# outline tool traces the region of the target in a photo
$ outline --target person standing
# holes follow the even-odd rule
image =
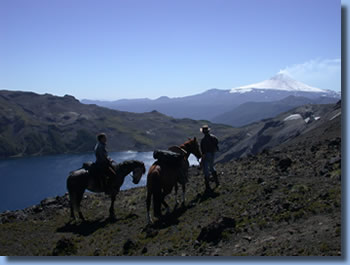
[[[216,136],[210,133],[210,129],[207,125],[203,125],[200,129],[200,130],[204,135],[203,139],[201,141],[200,145],[202,154],[201,165],[202,166],[205,179],[205,184],[206,190],[210,190],[209,179],[210,181],[210,175],[211,173],[216,184],[216,186],[219,186],[219,182],[216,170],[214,166],[215,153],[219,150],[218,145],[218,140]]]

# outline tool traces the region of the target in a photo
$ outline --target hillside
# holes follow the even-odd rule
[[[189,119],[175,119],[155,111],[141,114],[117,111],[93,105],[82,104],[72,96],[58,97],[46,94],[42,95],[25,92],[18,92],[0,91],[0,157],[41,155],[50,154],[91,152],[96,142],[95,136],[98,132],[105,131],[109,137],[108,146],[110,151],[123,151],[127,150],[144,151],[151,151],[158,148],[164,149],[172,145],[179,145],[191,137],[195,136],[201,139],[202,135],[198,129],[207,122],[219,140],[220,151],[217,155],[217,161],[222,162],[241,157],[258,153],[265,149],[270,149],[293,140],[294,138],[320,126],[327,125],[334,116],[334,121],[340,121],[341,104],[325,104],[319,105],[309,104],[298,107],[275,117],[259,121],[240,128],[235,128],[225,125],[214,124],[207,121],[197,121]],[[289,116],[298,115],[296,119],[286,120]]]
[[[322,97],[315,99],[301,97],[289,96],[281,100],[269,102],[247,102],[242,104],[228,112],[222,114],[212,119],[213,122],[218,123],[230,125],[234,127],[241,127],[249,124],[255,122],[265,119],[272,118],[282,113],[303,105],[310,104],[326,104],[335,103],[339,100],[335,98],[330,98]]]
[[[311,130],[322,131],[322,127],[327,127],[335,123],[338,124],[333,130],[340,131],[341,117],[341,100],[336,104],[325,104],[319,105],[313,104],[309,104],[298,107],[272,118],[262,120],[237,129],[237,131],[229,137],[223,140],[221,144],[221,151],[218,155],[217,161],[222,162],[248,155],[256,154],[266,149],[271,149],[282,144],[287,144],[294,139],[294,138],[305,134]]]
[[[68,224],[69,214],[67,196],[45,199],[40,204],[21,211],[0,213],[0,254],[5,256],[40,255],[95,255],[99,256],[122,255],[200,256],[205,255],[240,256],[340,256],[342,227],[341,218],[341,152],[340,121],[334,119],[335,123],[324,125],[321,132],[312,130],[295,138],[292,145],[223,163],[217,164],[217,169],[220,174],[221,185],[209,193],[204,193],[203,175],[196,167],[191,167],[186,196],[186,207],[175,209],[161,221],[157,221],[151,226],[146,226],[145,188],[137,188],[121,192],[118,196],[116,203],[117,222],[111,222],[107,219],[109,200],[106,196],[88,193],[83,200],[82,209],[88,220],[84,223]],[[172,207],[174,203],[173,196],[168,196],[167,200]],[[318,133],[324,136],[318,138]]]
[[[172,145],[182,144],[188,137],[201,136],[199,129],[207,121],[196,121],[188,119],[175,119],[155,111],[140,114],[118,111],[92,105],[82,104],[72,96],[59,97],[47,94],[43,95],[27,92],[1,91],[0,92],[0,157],[42,155],[49,154],[91,152],[96,142],[96,134],[102,131],[109,136],[108,146],[110,151],[123,151],[127,150],[144,151],[151,151],[157,148],[165,148]],[[228,126],[210,124],[221,138],[225,138],[235,130]]]

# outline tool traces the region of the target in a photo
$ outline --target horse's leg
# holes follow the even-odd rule
[[[184,182],[182,185],[182,206],[185,206],[185,195],[186,187]]]
[[[169,214],[170,212],[170,208],[168,204],[166,203],[165,198],[166,194],[164,193],[162,193],[161,196],[161,204],[163,204],[164,205],[166,209],[166,213]]]
[[[71,221],[75,220],[74,209],[75,204],[76,206],[76,198],[71,191],[70,193],[69,191],[69,199],[70,209],[71,213],[70,220]]]
[[[178,194],[178,185],[176,182],[175,187],[175,207],[177,207],[179,203],[177,196]]]
[[[115,220],[116,218],[114,210],[114,203],[116,198],[117,192],[112,192],[111,197],[111,204],[109,210],[110,215],[109,216],[110,219]]]
[[[80,206],[83,196],[84,190],[80,191],[79,190],[76,194],[76,208],[78,212],[79,218],[83,221],[85,221],[85,219],[81,211]]]
[[[150,224],[152,223],[152,219],[150,213],[150,209],[152,194],[150,190],[147,190],[146,206],[147,210],[147,223]]]

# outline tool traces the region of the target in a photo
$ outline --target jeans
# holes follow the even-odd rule
[[[203,163],[203,172],[206,179],[208,179],[210,175],[210,173],[215,174],[216,172],[214,165],[215,153],[206,153],[205,156]]]

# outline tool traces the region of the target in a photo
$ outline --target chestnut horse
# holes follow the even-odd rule
[[[147,179],[147,197],[146,201],[147,211],[147,222],[152,224],[152,220],[150,214],[150,209],[151,199],[153,195],[153,204],[154,216],[158,218],[161,217],[161,204],[163,204],[169,212],[169,205],[164,201],[165,196],[169,194],[175,186],[175,197],[177,194],[177,182],[181,183],[183,194],[182,192],[183,206],[185,202],[185,182],[184,178],[188,175],[188,170],[189,164],[188,159],[191,154],[195,155],[199,161],[201,154],[200,150],[199,145],[195,137],[192,139],[190,139],[183,144],[179,146],[174,146],[169,148],[169,150],[175,152],[179,153],[183,155],[183,159],[182,163],[181,168],[177,169],[163,163],[160,163],[157,161],[151,166],[148,172]],[[181,181],[181,171],[184,175]]]

